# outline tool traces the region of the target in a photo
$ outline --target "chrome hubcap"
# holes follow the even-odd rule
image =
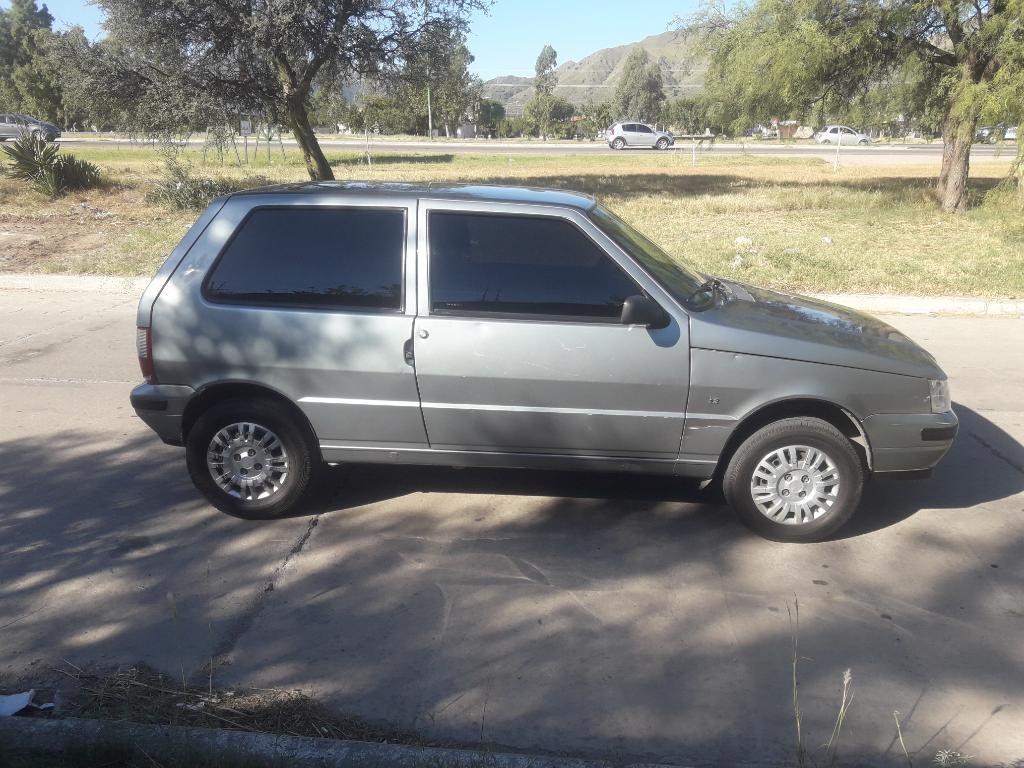
[[[828,513],[837,500],[840,486],[840,474],[831,458],[824,452],[810,446],[787,446],[771,452],[761,459],[753,473],[750,488],[753,502],[764,515],[775,522],[786,524],[800,524],[814,521]]]
[[[209,470],[216,483],[225,493],[245,501],[253,501],[267,498],[278,492],[287,481],[289,465],[287,454],[280,439],[269,429],[253,423],[236,423],[224,427],[215,434],[208,447],[207,460]]]

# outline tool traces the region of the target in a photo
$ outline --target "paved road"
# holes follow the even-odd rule
[[[126,396],[137,375],[133,352],[134,290],[107,292],[0,291],[0,676],[44,681],[63,658],[79,666],[144,661],[175,674],[195,674],[214,656],[217,683],[306,688],[341,710],[421,730],[433,737],[524,748],[678,761],[777,760],[791,755],[789,606],[799,597],[803,726],[812,748],[829,738],[843,670],[852,669],[855,695],[842,741],[846,758],[901,763],[891,712],[900,710],[906,744],[926,765],[937,748],[959,748],[986,765],[1024,758],[1024,393],[1024,320],[896,318],[892,321],[932,349],[950,374],[963,432],[934,480],[872,483],[855,524],[838,541],[789,547],[751,537],[723,509],[687,486],[654,479],[534,473],[388,469],[348,471],[349,487],[322,516],[253,524],[223,516],[201,503],[187,481],[180,450],[161,445],[133,415]]]
[[[606,143],[593,141],[575,143],[553,142],[520,143],[496,141],[403,141],[371,140],[370,145],[373,152],[399,152],[445,154],[605,155],[624,154],[609,148]],[[871,164],[941,162],[942,145],[885,145],[841,147],[840,162]],[[787,157],[816,157],[830,161],[835,159],[836,147],[816,145],[778,145],[758,143],[739,144],[726,142],[699,149],[698,156],[747,154]],[[1014,144],[1003,146],[976,145],[971,151],[974,159],[1013,159],[1016,149]],[[320,142],[324,148],[363,151],[366,144],[359,138],[334,139],[321,137]],[[94,145],[113,143],[108,139],[93,139],[83,135],[62,137],[62,143]],[[683,139],[669,156],[691,155],[692,145]],[[650,154],[652,150],[633,149],[623,151]],[[286,145],[295,146],[294,141],[287,139]],[[190,142],[198,145],[203,142],[197,139]]]

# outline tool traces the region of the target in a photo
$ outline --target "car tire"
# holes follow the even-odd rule
[[[315,438],[308,426],[299,422],[293,411],[282,404],[267,398],[239,398],[224,401],[213,406],[200,416],[189,432],[186,443],[186,463],[193,484],[214,507],[233,516],[248,519],[270,519],[312,512],[326,492],[328,469],[323,461]],[[246,487],[235,484],[240,474],[253,473],[258,483]],[[245,446],[256,455],[235,464]],[[215,440],[223,447],[225,437],[230,438],[226,451],[215,451]],[[212,473],[218,469],[229,479],[219,482]],[[247,434],[241,427],[251,427]]]
[[[862,139],[858,141],[858,144],[862,145],[866,145],[869,143],[868,139]]]
[[[611,144],[612,149],[617,150],[622,150],[625,146],[625,141],[620,137],[613,140]]]
[[[756,431],[743,442],[731,457],[722,479],[723,492],[729,504],[748,527],[765,538],[783,542],[805,543],[820,541],[834,534],[848,522],[859,504],[866,473],[862,458],[849,439],[832,424],[817,418],[800,417],[778,420]],[[814,494],[810,503],[789,501],[789,497],[797,493]],[[771,518],[768,513],[781,503],[782,507]],[[761,489],[755,501],[755,488]]]
[[[656,149],[661,150],[665,150],[668,148],[669,144],[668,140],[665,138],[660,138],[656,143]]]

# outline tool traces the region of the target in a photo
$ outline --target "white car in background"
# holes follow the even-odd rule
[[[868,144],[871,140],[869,136],[846,126],[835,125],[826,126],[814,136],[815,140],[820,144],[840,144],[844,145],[859,144]]]

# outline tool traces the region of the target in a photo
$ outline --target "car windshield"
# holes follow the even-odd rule
[[[699,293],[706,279],[698,273],[685,267],[677,262],[661,248],[645,236],[602,206],[598,205],[589,211],[590,219],[620,247],[638,262],[679,302],[690,305],[695,294]]]

